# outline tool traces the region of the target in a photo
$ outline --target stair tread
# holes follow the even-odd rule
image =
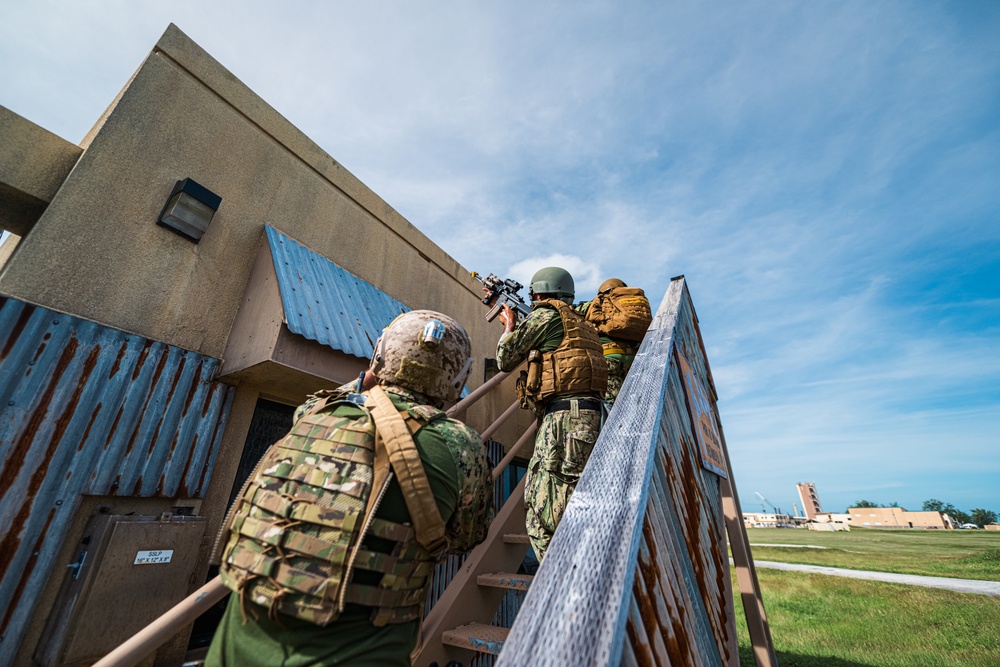
[[[477,583],[482,586],[487,586],[499,588],[505,588],[513,590],[527,590],[530,585],[534,575],[502,572],[481,574],[477,576]]]
[[[503,536],[503,543],[525,544],[530,543],[530,537],[525,533],[505,533]]]
[[[441,638],[442,643],[462,648],[470,649],[484,653],[499,654],[508,635],[510,629],[502,627],[477,623],[471,623],[443,632]]]

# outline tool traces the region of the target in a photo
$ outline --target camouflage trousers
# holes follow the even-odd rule
[[[527,508],[526,529],[536,556],[541,561],[591,453],[600,431],[601,415],[600,411],[584,410],[559,410],[544,416],[535,439],[535,449],[526,473],[525,494]]]
[[[608,367],[608,383],[605,398],[609,403],[613,404],[622,387],[624,381],[634,360],[634,355],[614,355],[605,357]]]

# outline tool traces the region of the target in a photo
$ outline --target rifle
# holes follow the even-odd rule
[[[491,323],[497,316],[501,310],[503,305],[507,305],[521,317],[526,317],[530,312],[530,308],[518,293],[524,286],[512,279],[501,279],[491,273],[484,280],[478,272],[472,272],[471,276],[483,284],[488,295],[482,299],[482,303],[488,305],[495,300],[491,308],[486,315],[486,320]]]

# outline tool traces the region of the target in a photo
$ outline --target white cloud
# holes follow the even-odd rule
[[[508,270],[508,276],[525,286],[525,292],[530,286],[530,281],[535,272],[543,268],[553,266],[560,267],[569,272],[574,279],[577,301],[587,300],[595,293],[597,288],[603,280],[599,264],[571,255],[554,254],[545,256],[528,258],[511,265]]]
[[[976,6],[883,4],[745,3],[720,10],[704,3],[627,3],[385,4],[183,2],[167,4],[56,2],[9,2],[0,29],[0,103],[74,142],[84,135],[171,20],[468,269],[503,274],[525,284],[542,265],[561,265],[574,275],[581,300],[612,275],[643,288],[656,304],[673,275],[687,275],[722,400],[720,405],[739,484],[747,480],[777,503],[794,493],[794,481],[814,479],[823,493],[874,495],[883,483],[900,484],[898,500],[934,483],[945,502],[987,488],[978,503],[1000,510],[995,472],[998,395],[1000,208],[1000,50],[995,39],[1000,13],[986,2]]]

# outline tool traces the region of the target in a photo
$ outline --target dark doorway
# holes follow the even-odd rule
[[[227,507],[231,507],[237,495],[261,458],[270,446],[280,439],[291,429],[295,408],[290,406],[262,399],[258,399],[236,474]],[[230,598],[226,597],[197,619],[194,624],[190,642],[188,647],[189,651],[208,648]],[[212,579],[218,575],[218,566],[212,565],[209,569],[207,581]]]
[[[231,507],[234,500],[255,467],[269,447],[283,437],[291,429],[295,408],[290,406],[258,398],[248,434],[240,460],[227,507]]]

